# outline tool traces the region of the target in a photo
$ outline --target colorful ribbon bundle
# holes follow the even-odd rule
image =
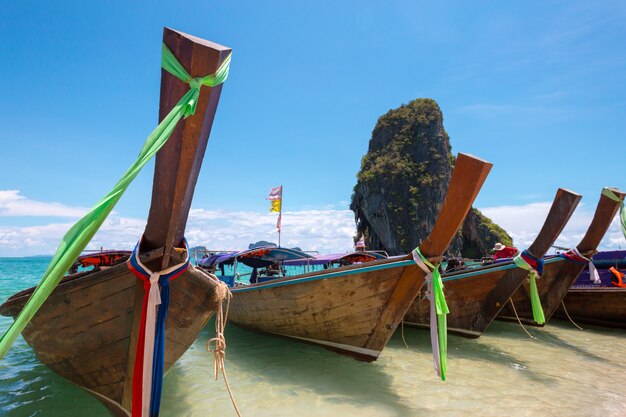
[[[533,313],[533,319],[539,324],[545,324],[545,316],[541,305],[541,301],[538,292],[536,280],[543,271],[543,265],[544,263],[543,258],[537,258],[525,249],[522,253],[513,259],[514,263],[521,268],[529,271],[530,291],[531,304]]]
[[[582,255],[577,248],[573,248],[568,251],[558,255],[567,260],[577,263],[583,264],[587,264],[589,269],[590,276],[590,280],[595,284],[600,284],[601,282],[598,271],[592,261],[592,260]]]
[[[143,281],[144,287],[144,294],[139,332],[133,373],[132,412],[132,417],[157,417],[159,413],[162,388],[164,365],[165,333],[165,326],[169,305],[169,282],[188,270],[189,264],[189,254],[186,241],[185,242],[186,258],[184,262],[170,267],[162,271],[154,272],[141,263],[139,256],[140,243],[138,243],[127,263],[130,270],[137,278]]]
[[[418,267],[426,273],[425,279],[427,284],[427,294],[430,301],[430,328],[434,365],[437,374],[444,382],[447,369],[446,359],[447,351],[447,320],[446,316],[449,312],[443,291],[443,284],[440,272],[438,266],[431,263],[423,256],[418,247],[412,251],[413,258]]]

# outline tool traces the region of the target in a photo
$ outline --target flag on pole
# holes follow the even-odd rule
[[[276,226],[280,236],[281,225],[282,213],[282,185],[277,187],[272,188],[267,199],[270,200],[271,204],[270,208],[270,212],[278,212],[279,214],[277,221],[277,225]]]
[[[272,188],[267,199],[271,202],[270,212],[281,212],[282,198],[282,186],[277,186],[279,187]]]

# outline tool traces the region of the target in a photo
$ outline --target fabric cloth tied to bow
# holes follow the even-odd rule
[[[545,316],[541,305],[541,301],[538,292],[536,280],[541,272],[543,271],[543,258],[537,258],[532,255],[525,249],[522,253],[513,259],[514,263],[521,268],[529,271],[530,291],[531,304],[534,320],[540,325],[545,323]]]
[[[624,200],[620,199],[612,190],[608,188],[604,188],[601,194],[607,197],[616,202],[620,203],[620,223],[623,235],[626,239],[626,215],[625,204]]]
[[[142,169],[167,141],[180,119],[194,114],[196,107],[201,85],[213,87],[224,82],[228,75],[232,53],[224,61],[215,73],[201,78],[196,82],[190,76],[169,49],[163,44],[162,59],[162,67],[180,79],[193,85],[151,133],[146,140],[137,158],[109,193],[96,203],[86,215],[75,223],[63,237],[39,284],[14,322],[0,338],[0,360],[4,356],[19,335],[34,316],[87,245],[106,219],[130,184]]]
[[[156,417],[159,413],[164,365],[165,331],[165,324],[169,303],[169,283],[189,268],[189,253],[186,241],[185,242],[186,259],[181,263],[160,271],[154,272],[141,263],[138,252],[141,242],[137,244],[127,264],[132,273],[139,279],[143,281],[144,287],[144,295],[133,377],[132,405],[131,409],[133,417]]]
[[[413,259],[420,269],[426,273],[425,280],[427,284],[427,293],[430,304],[430,331],[434,365],[437,374],[445,382],[447,367],[446,361],[447,349],[447,321],[446,316],[449,312],[443,291],[443,284],[439,270],[439,265],[433,265],[423,256],[418,247],[412,251]]]
[[[574,262],[583,264],[587,263],[589,270],[589,277],[591,281],[595,284],[601,284],[601,280],[598,272],[596,268],[591,259],[586,257],[575,247],[568,251],[559,255],[559,256],[563,258]]]
[[[229,54],[219,67],[215,73],[202,77],[191,77],[189,74],[176,58],[167,46],[163,42],[162,47],[162,68],[178,78],[182,81],[189,84],[190,90],[185,96],[189,96],[186,100],[188,104],[185,108],[184,113],[185,118],[195,113],[200,90],[201,86],[214,87],[224,82],[228,77],[231,58],[231,54]]]

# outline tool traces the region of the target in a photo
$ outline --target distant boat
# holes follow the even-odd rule
[[[528,271],[519,267],[511,259],[474,268],[470,268],[443,274],[444,291],[450,312],[447,318],[449,332],[465,337],[476,338],[482,335],[514,293],[528,277]],[[580,195],[564,189],[558,189],[553,204],[541,230],[533,243],[527,251],[536,258],[542,258],[564,228],[581,199]],[[411,326],[429,328],[429,300],[420,295],[411,306],[404,318],[404,323]]]
[[[600,252],[593,256],[592,260],[598,270],[600,282],[595,284],[590,278],[589,270],[584,270],[567,292],[562,305],[558,307],[554,315],[557,318],[567,320],[569,315],[574,322],[609,327],[626,329],[626,287],[620,287],[615,285],[618,281],[618,275],[626,273],[626,250]],[[622,277],[622,285],[626,285],[626,278]]]
[[[574,261],[563,256],[555,256],[546,259],[544,268],[541,278],[537,280],[537,286],[546,324],[561,304],[571,286],[583,270],[587,267],[587,263]],[[576,249],[583,257],[590,258],[593,254],[606,233],[626,194],[616,189],[607,189],[617,197],[619,201],[614,200],[602,193],[590,226]],[[538,325],[534,320],[531,306],[529,284],[525,282],[511,298],[514,306],[509,303],[501,311],[498,318],[515,322],[519,319],[523,324]],[[571,258],[575,256],[573,250],[568,253]]]
[[[133,392],[133,377],[144,294],[144,284],[129,270],[128,254],[103,253],[89,255],[81,260],[95,268],[90,271],[71,274],[62,280],[22,333],[40,360],[58,374],[86,390],[104,404],[114,416],[130,416]],[[166,332],[164,363],[165,370],[171,367],[190,346],[218,306],[219,299],[216,293],[218,281],[203,271],[192,266],[182,269],[190,254],[184,243],[184,231],[193,194],[221,91],[221,85],[213,88],[203,87],[195,114],[180,121],[169,140],[157,154],[151,208],[136,262],[156,271],[181,263],[182,275],[171,281],[169,309],[165,326]],[[231,51],[227,48],[166,28],[162,40],[193,76],[212,74]],[[168,72],[162,71],[160,121],[190,88]],[[0,314],[16,317],[33,292],[32,288],[14,295],[0,307]]]
[[[254,252],[258,248],[242,255],[235,255],[236,261],[260,268],[271,268],[271,278],[258,273],[252,280],[252,284],[233,287],[229,318],[235,324],[256,331],[290,338],[319,345],[364,361],[373,361],[377,359],[422,285],[426,274],[420,269],[409,255],[300,274],[293,276],[282,276],[282,263],[289,260],[282,248],[268,248],[265,253]],[[457,159],[448,191],[437,221],[430,235],[420,246],[421,253],[428,258],[439,260],[462,223],[491,168],[491,164],[471,156],[460,154]],[[303,259],[315,260],[311,255],[291,253]]]

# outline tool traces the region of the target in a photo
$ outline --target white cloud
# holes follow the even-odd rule
[[[264,212],[212,210],[194,208],[190,211],[186,236],[191,246],[202,245],[214,249],[245,249],[249,243],[263,240],[277,242],[276,224],[277,214]],[[351,210],[319,209],[283,212],[282,221],[282,245],[288,247],[298,246],[305,250],[315,250],[326,253],[347,251],[351,249],[355,230],[354,216]],[[0,226],[0,256],[23,256],[54,253],[63,234],[73,225],[70,221],[37,226]],[[526,247],[531,244],[551,207],[548,201],[529,204],[481,208],[482,212],[510,233],[518,247]],[[132,249],[145,228],[145,219],[124,218],[113,212],[89,245],[87,249],[97,249],[101,247],[112,249]],[[19,195],[19,191],[0,191],[0,216],[16,216],[25,214],[17,211],[22,203],[30,215],[50,216],[56,212],[58,216],[75,217],[83,213],[85,209],[54,203],[36,202]],[[593,214],[592,209],[581,204],[556,242],[558,246],[571,247],[577,244],[585,233]],[[600,246],[601,249],[625,248],[626,244],[616,217]]]
[[[47,216],[76,218],[80,217],[86,213],[88,209],[79,207],[72,207],[56,202],[42,202],[29,199],[19,194],[19,190],[0,190],[0,216],[6,217],[15,216]]]
[[[523,205],[513,206],[499,206],[480,209],[483,213],[506,230],[512,237],[516,246],[522,248],[528,247],[533,241],[541,228],[551,206],[551,202],[540,202]],[[593,217],[593,211],[586,205],[580,204],[561,234],[557,239],[554,245],[565,247],[572,247],[578,244],[584,235]],[[600,250],[626,248],[626,242],[619,224],[618,216],[616,216],[610,226],[599,247]]]
[[[260,213],[249,211],[238,211],[210,210],[194,208],[189,213],[186,236],[191,246],[202,245],[216,249],[245,249],[250,243],[262,240],[278,242],[278,235],[276,229],[277,213]],[[350,210],[306,210],[294,212],[283,212],[281,245],[289,247],[297,246],[307,250],[338,252],[350,250],[355,229],[354,217]],[[61,238],[71,226],[71,221],[40,226],[0,226],[0,256],[24,256],[54,253]],[[87,249],[131,249],[140,237],[145,227],[145,220],[122,217],[114,213],[106,221],[90,243]],[[33,207],[32,201],[20,196],[18,192],[0,192],[6,198],[0,201],[23,201],[30,202],[27,207]],[[83,209],[59,205],[67,213],[81,213]],[[46,216],[54,212],[48,208],[58,206],[40,202],[40,207],[47,207]],[[12,205],[10,210],[17,210],[17,206]],[[19,212],[10,215],[25,215]]]

